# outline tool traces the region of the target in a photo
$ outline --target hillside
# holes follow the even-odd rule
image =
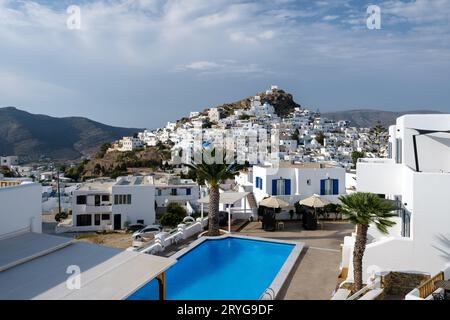
[[[0,155],[6,155],[11,154],[20,156],[28,160],[35,160],[42,156],[49,157],[53,159],[76,159],[84,155],[89,155],[96,151],[99,145],[106,142],[110,142],[124,136],[133,134],[142,129],[116,127],[110,126],[81,117],[69,117],[59,118],[36,114],[32,114],[13,107],[7,107],[5,108],[0,108]]]
[[[333,112],[323,112],[322,115],[327,118],[333,120],[349,120],[351,126],[360,127],[371,127],[379,121],[383,126],[387,127],[391,125],[395,124],[396,118],[401,116],[405,114],[432,114],[441,113],[437,111],[427,110],[397,111],[399,112],[379,110],[363,109],[358,109],[356,110],[352,110]]]

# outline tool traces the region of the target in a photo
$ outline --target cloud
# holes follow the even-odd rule
[[[78,2],[81,9],[81,30],[68,30],[66,26],[66,8],[72,1],[0,1],[0,68],[4,85],[0,87],[0,105],[26,104],[40,113],[67,115],[77,112],[109,123],[142,127],[161,123],[205,104],[214,105],[254,93],[275,82],[305,99],[307,103],[321,108],[337,106],[364,106],[375,87],[388,103],[414,107],[433,95],[438,107],[444,108],[450,98],[445,86],[449,79],[450,34],[449,25],[450,1],[436,0],[397,1],[387,0],[380,3],[382,14],[382,30],[367,30],[365,7],[355,1],[227,0],[86,0]],[[173,112],[156,116],[153,104],[172,108]],[[422,97],[416,97],[412,92],[423,92]],[[396,88],[394,95],[387,83]]]

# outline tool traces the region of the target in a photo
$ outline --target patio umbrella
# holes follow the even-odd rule
[[[263,206],[271,208],[282,208],[290,206],[288,205],[290,204],[280,198],[274,197],[271,197],[264,199],[258,204],[261,206]]]
[[[318,195],[314,195],[312,196],[307,198],[303,200],[299,201],[299,204],[310,207],[315,208],[321,208],[331,203],[329,201],[323,198],[322,198]]]
[[[310,207],[314,208],[314,213],[317,219],[317,208],[322,208],[331,203],[327,200],[323,198],[322,198],[318,195],[314,194],[314,195],[303,200],[299,201],[299,204]]]

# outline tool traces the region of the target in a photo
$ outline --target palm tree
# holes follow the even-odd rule
[[[379,231],[386,235],[388,227],[394,226],[395,222],[389,219],[397,215],[391,212],[396,208],[391,202],[381,198],[377,195],[372,193],[357,192],[346,196],[342,196],[339,198],[343,204],[342,208],[342,212],[349,220],[352,224],[356,225],[356,236],[353,254],[354,282],[355,291],[362,289],[362,262],[367,240],[367,233],[369,225],[374,223]]]
[[[225,152],[220,164],[215,162],[211,164],[206,163],[203,158],[202,163],[196,163],[193,161],[189,164],[184,164],[191,169],[197,178],[197,183],[206,182],[209,186],[210,190],[209,195],[208,218],[208,236],[216,236],[220,235],[219,218],[219,199],[220,201],[219,185],[228,179],[232,179],[239,174],[239,170],[243,168],[243,166],[235,163],[231,164],[226,164]],[[215,158],[216,149],[211,150],[211,156]],[[218,149],[217,152],[221,152]]]

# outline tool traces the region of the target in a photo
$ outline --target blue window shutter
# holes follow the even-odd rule
[[[286,179],[285,182],[285,194],[287,195],[291,195],[291,181],[290,179]]]
[[[325,181],[323,178],[320,183],[320,195],[324,195],[325,193]]]
[[[259,178],[260,185],[259,186],[262,191],[262,189],[263,179],[261,178]]]
[[[272,195],[277,195],[277,180],[272,180]]]
[[[260,178],[256,177],[255,178],[255,185],[257,189],[259,186],[258,179]]]
[[[337,179],[333,179],[333,194],[335,195],[339,194],[339,180]]]

